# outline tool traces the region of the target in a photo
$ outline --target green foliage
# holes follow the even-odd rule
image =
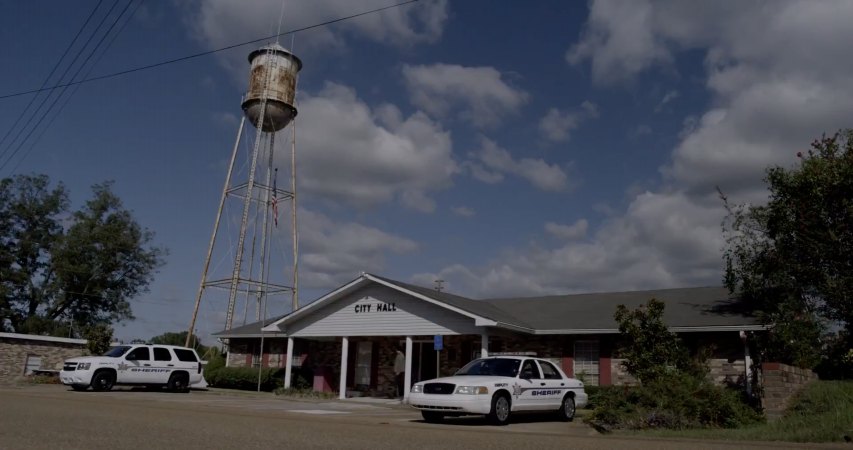
[[[110,326],[103,324],[96,324],[86,328],[84,331],[84,337],[87,341],[86,347],[90,354],[95,355],[101,355],[107,352],[110,348],[113,336],[113,330]]]
[[[626,360],[622,363],[628,372],[643,383],[662,378],[666,375],[675,371],[684,370],[690,368],[690,359],[688,353],[677,336],[669,331],[663,320],[665,304],[655,299],[650,299],[646,305],[641,306],[635,310],[630,310],[622,304],[618,306],[614,317],[618,325],[622,340],[622,344],[619,349],[620,356]]]
[[[840,323],[851,337],[853,329],[853,131],[848,131],[814,141],[811,150],[800,155],[801,163],[793,168],[772,167],[768,170],[766,180],[770,194],[768,205],[729,205],[724,197],[729,214],[724,225],[727,243],[725,255],[726,269],[725,282],[731,291],[738,294],[746,310],[754,312],[770,327],[770,332],[761,344],[765,358],[809,368],[819,363],[820,336],[830,322]]]
[[[71,212],[67,189],[60,183],[51,189],[48,176],[20,176],[0,180],[0,327],[8,321],[11,331],[36,334],[79,335],[81,330],[95,324],[105,324],[133,318],[129,300],[146,290],[156,269],[161,265],[165,250],[149,246],[154,234],[139,226],[112,191],[110,182],[93,186],[93,195],[80,210]]]
[[[259,378],[259,368],[233,367],[220,367],[212,370],[205,370],[205,379],[210,386],[220,388],[257,391]],[[270,392],[283,386],[284,369],[272,368],[265,368],[261,370],[260,379],[261,385],[259,390]]]
[[[310,388],[279,388],[274,391],[276,395],[294,398],[324,399],[334,399],[338,397],[338,394],[333,392],[322,392],[316,391]]]
[[[181,332],[168,332],[151,338],[149,343],[156,344],[182,346],[186,346],[188,331],[183,331]],[[194,334],[190,336],[190,347],[194,348],[199,355],[204,359],[204,355],[207,353],[209,348],[201,344],[200,338]]]
[[[596,405],[594,412],[585,420],[600,430],[625,429],[651,429],[655,428],[682,429],[701,427],[708,428],[732,428],[760,422],[762,416],[743,402],[738,392],[715,384],[710,380],[687,373],[671,372],[638,386],[619,386],[598,391],[593,399]]]
[[[659,431],[651,433],[660,436],[699,439],[751,440],[770,441],[811,442],[850,442],[853,438],[853,381],[818,381],[808,385],[792,402],[785,416],[780,419],[737,429],[697,429],[686,431]]]

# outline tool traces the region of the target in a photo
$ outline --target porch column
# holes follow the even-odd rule
[[[292,337],[288,337],[287,343],[286,362],[285,369],[284,388],[291,388],[292,366],[292,360],[293,354],[294,340]]]
[[[481,334],[481,356],[479,357],[488,357],[489,347],[489,335],[486,331]]]
[[[339,399],[346,399],[346,394],[347,373],[348,369],[347,367],[348,357],[348,337],[342,337],[342,345],[341,370],[339,386]]]
[[[408,400],[412,382],[412,365],[413,343],[411,336],[406,336],[405,349],[405,366],[403,402],[405,404]]]
[[[745,370],[744,375],[746,390],[747,394],[752,394],[752,372],[751,367],[752,363],[749,346],[748,336],[746,332],[742,331],[739,333],[744,345],[744,358]]]

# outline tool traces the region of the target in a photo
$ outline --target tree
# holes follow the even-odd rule
[[[79,335],[84,328],[97,324],[108,324],[134,318],[128,301],[146,290],[157,268],[162,265],[165,249],[150,246],[154,233],[141,227],[113,193],[109,182],[93,185],[93,197],[77,211],[69,212],[68,192],[61,183],[51,189],[48,176],[36,175],[2,179],[0,183],[0,303],[0,327],[22,333]]]
[[[643,383],[660,379],[665,375],[671,372],[690,369],[690,361],[689,354],[675,333],[670,332],[663,320],[664,303],[653,298],[646,304],[634,310],[630,310],[624,305],[618,305],[614,317],[618,325],[623,344],[619,347],[620,356],[624,358],[623,365],[628,372]]]
[[[87,350],[93,355],[102,355],[108,351],[113,337],[113,329],[109,326],[105,324],[96,324],[90,326],[85,329],[83,335],[86,340],[87,338]]]
[[[738,295],[744,308],[760,316],[771,329],[761,344],[766,358],[811,368],[820,360],[821,335],[832,324],[840,325],[849,346],[853,330],[853,131],[849,130],[816,140],[805,154],[799,152],[800,163],[793,168],[769,167],[765,180],[770,193],[767,205],[729,205],[725,196],[721,194],[729,213],[723,226],[727,242],[724,258],[726,265],[725,282],[730,291]]]

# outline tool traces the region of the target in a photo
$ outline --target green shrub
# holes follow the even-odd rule
[[[638,386],[621,386],[599,390],[593,398],[596,406],[587,421],[600,430],[623,429],[643,429],[656,428],[679,429],[702,427],[707,428],[733,428],[762,421],[761,415],[743,402],[739,393],[715,384],[708,379],[685,373],[672,373]]]
[[[59,378],[58,374],[54,375],[31,375],[27,377],[27,382],[33,384],[62,384]]]
[[[259,368],[235,367],[215,367],[205,371],[205,378],[209,385],[213,387],[244,390],[258,390]],[[274,368],[266,368],[261,370],[260,377],[260,390],[270,392],[283,386],[284,369]]]
[[[328,399],[333,399],[338,397],[338,394],[334,392],[323,392],[315,391],[311,388],[279,388],[274,391],[276,395],[299,398]]]

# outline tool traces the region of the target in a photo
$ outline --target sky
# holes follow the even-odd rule
[[[423,0],[414,3],[280,38],[304,63],[299,76],[296,131],[301,303],[306,303],[366,272],[430,287],[440,278],[446,291],[479,298],[721,285],[724,211],[718,188],[735,204],[766,202],[765,169],[770,166],[796,167],[797,157],[816,138],[853,125],[852,2],[846,1],[547,1]],[[137,319],[115,327],[118,339],[146,338],[188,328],[241,114],[240,101],[248,85],[248,54],[263,42],[72,87],[45,120],[33,120],[17,141],[0,145],[0,177],[38,172],[66,185],[76,206],[88,199],[91,185],[108,180],[139,223],[155,233],[154,243],[170,252],[147,292],[130,301]],[[298,29],[395,3],[388,0],[139,1],[119,0],[60,2],[0,2],[0,96],[39,88],[96,5],[93,21],[129,8],[108,42],[75,79],[104,75],[270,36],[281,30]],[[203,297],[197,329],[204,342],[224,327],[224,300]],[[0,98],[0,133],[20,133],[15,123],[35,94]],[[275,164],[289,168],[289,133],[279,133]],[[279,228],[271,248],[278,256],[289,254],[288,229]],[[227,247],[211,261],[216,270],[231,270]],[[269,304],[269,316],[290,311],[290,298]],[[223,243],[236,241],[236,228],[227,225],[221,233]],[[239,301],[234,325],[245,320]],[[288,267],[271,269],[283,277]]]

